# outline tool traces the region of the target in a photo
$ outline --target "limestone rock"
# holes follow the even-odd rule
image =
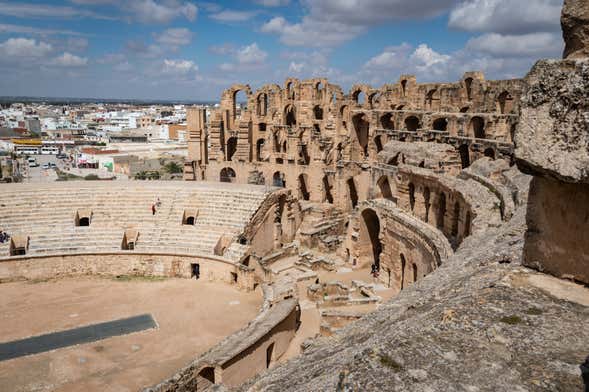
[[[584,58],[589,57],[589,3],[585,0],[565,0],[561,20],[563,35],[566,45],[563,56],[565,58]]]
[[[588,183],[589,179],[589,59],[581,60],[543,60],[536,63],[526,78],[528,85],[527,90],[522,98],[520,119],[515,136],[516,149],[515,153],[520,169],[530,174],[552,176],[562,181]]]

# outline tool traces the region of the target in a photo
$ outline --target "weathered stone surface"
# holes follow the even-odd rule
[[[533,277],[543,277],[518,266],[522,254],[525,208],[520,208],[509,223],[502,227],[469,237],[455,255],[444,265],[400,294],[377,311],[350,325],[331,337],[317,340],[301,356],[258,377],[242,387],[243,391],[538,391],[583,391],[582,365],[589,354],[589,330],[581,327],[589,322],[589,313],[584,306],[557,298],[530,283]]]
[[[565,0],[561,20],[563,35],[566,45],[563,56],[565,58],[580,58],[589,57],[589,3],[585,0]]]
[[[520,169],[531,174],[552,176],[566,182],[580,182],[589,183],[589,59],[583,60],[545,60],[537,62],[527,76],[528,88],[522,99],[521,114],[515,137],[516,148],[515,153]]]

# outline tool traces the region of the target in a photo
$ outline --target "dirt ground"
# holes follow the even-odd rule
[[[256,316],[262,302],[261,292],[246,293],[226,284],[182,279],[117,281],[105,278],[77,278],[35,283],[24,282],[0,284],[0,342],[13,340],[146,313],[152,314],[159,328],[82,345],[68,347],[40,354],[0,362],[0,391],[136,391],[165,379],[226,336],[234,332]]]

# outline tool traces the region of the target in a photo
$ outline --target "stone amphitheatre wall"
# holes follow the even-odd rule
[[[380,268],[379,280],[389,287],[399,291],[430,273],[447,260],[453,253],[450,243],[440,231],[401,210],[391,201],[380,199],[361,203],[356,213],[352,217],[345,246],[350,251],[350,257],[360,263],[372,264],[376,262]]]
[[[118,253],[84,254],[79,253],[45,256],[22,256],[0,259],[0,282],[24,280],[41,280],[66,277],[91,275],[106,276],[142,276],[165,277],[194,278],[192,265],[199,264],[200,279],[236,284],[240,289],[252,290],[254,283],[253,269],[240,265],[219,257],[192,255],[116,252]]]

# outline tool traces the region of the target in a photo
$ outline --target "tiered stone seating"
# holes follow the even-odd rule
[[[46,184],[9,184],[0,186],[0,227],[11,235],[22,234],[29,236],[29,255],[120,251],[125,229],[133,228],[139,231],[139,237],[135,246],[135,252],[187,254],[212,254],[215,246],[222,235],[234,236],[242,231],[272,189],[264,187],[217,183],[151,182],[77,182]],[[91,210],[92,214],[90,226],[75,226],[76,211]],[[185,211],[199,211],[194,226],[181,224]],[[9,244],[0,244],[0,257],[9,256]],[[151,207],[159,197],[161,203],[153,216]]]

